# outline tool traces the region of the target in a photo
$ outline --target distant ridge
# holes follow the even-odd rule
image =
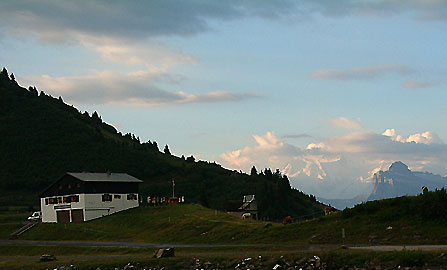
[[[368,198],[368,200],[377,200],[386,198],[390,198],[407,195],[413,195],[420,194],[422,186],[427,186],[429,190],[440,189],[446,186],[447,178],[427,172],[412,172],[407,165],[400,161],[392,163],[387,171],[379,171],[373,175],[373,190],[371,194]]]
[[[323,203],[333,206],[338,209],[351,208],[358,204],[363,202],[391,198],[408,195],[416,195],[422,193],[422,187],[426,186],[430,191],[447,187],[447,177],[444,177],[427,172],[411,171],[407,165],[400,161],[393,162],[387,171],[379,171],[374,174],[372,178],[372,192],[368,195],[363,194],[349,199],[328,199],[319,197],[318,200]]]

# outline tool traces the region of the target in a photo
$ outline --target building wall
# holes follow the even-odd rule
[[[51,223],[57,222],[57,211],[66,210],[83,209],[84,222],[86,221],[101,217],[121,211],[139,206],[139,199],[136,193],[136,200],[127,200],[127,193],[115,194],[107,193],[112,196],[112,201],[102,201],[103,193],[99,194],[73,194],[62,196],[53,196],[41,199],[42,222]],[[79,195],[79,202],[75,202],[51,204],[46,205],[45,199],[65,197],[74,195]],[[116,198],[120,196],[122,198]]]
[[[118,212],[124,210],[140,206],[139,205],[139,199],[137,194],[136,200],[128,200],[127,197],[128,194],[110,194],[112,197],[112,201],[108,201],[104,202],[102,200],[102,194],[83,194],[85,203],[85,210],[84,215],[85,221],[97,218]],[[115,198],[115,195],[121,196],[121,198]]]

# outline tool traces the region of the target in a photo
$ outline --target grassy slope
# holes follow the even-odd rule
[[[161,243],[206,243],[247,244],[252,243],[275,244],[343,244],[341,229],[345,228],[346,236],[344,243],[349,244],[447,244],[447,220],[442,215],[437,218],[428,218],[427,213],[431,209],[427,201],[435,205],[439,202],[433,198],[437,193],[430,193],[422,196],[405,197],[365,203],[339,213],[302,222],[286,225],[274,223],[269,227],[265,227],[266,222],[246,220],[221,212],[208,209],[198,205],[179,205],[151,208],[137,208],[93,221],[80,224],[41,224],[24,235],[22,239],[49,240],[83,240],[126,241]],[[415,211],[419,206],[422,212]],[[391,230],[386,228],[392,226]]]

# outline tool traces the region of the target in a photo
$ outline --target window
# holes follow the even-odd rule
[[[114,197],[114,199],[121,199],[121,195],[115,194]]]
[[[70,203],[70,197],[66,197],[68,196],[64,197],[63,198],[63,203]]]
[[[79,195],[72,195],[74,196],[70,196],[71,203],[72,202],[79,202]]]
[[[102,196],[102,200],[103,202],[108,201],[112,201],[112,195],[110,194],[103,194]]]
[[[50,198],[48,199],[49,203],[50,204],[57,204],[57,198]]]
[[[58,197],[57,199],[57,203],[62,203],[63,201],[62,197]]]
[[[137,200],[137,194],[127,194],[127,200]]]
[[[49,198],[45,198],[45,205],[48,205],[49,203]]]

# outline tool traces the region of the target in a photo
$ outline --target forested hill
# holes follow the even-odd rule
[[[241,202],[243,195],[255,194],[258,202],[261,217],[268,217],[272,219],[280,219],[287,215],[298,217],[322,212],[322,206],[313,197],[291,188],[288,178],[278,171],[272,172],[269,168],[259,173],[254,172],[250,175],[222,168],[219,164],[196,160],[192,157],[182,158],[171,155],[168,150],[161,152],[155,142],[142,142],[132,134],[122,135],[113,127],[103,122],[96,112],[91,115],[79,112],[75,107],[65,104],[62,98],[54,98],[33,87],[26,89],[19,86],[15,80],[4,68],[0,75],[0,205],[37,205],[39,193],[66,172],[125,172],[145,181],[140,186],[140,193],[144,196],[150,195],[169,196],[171,188],[171,179],[175,179],[177,194],[184,195],[188,202],[197,202],[215,209],[225,209],[236,202]]]

